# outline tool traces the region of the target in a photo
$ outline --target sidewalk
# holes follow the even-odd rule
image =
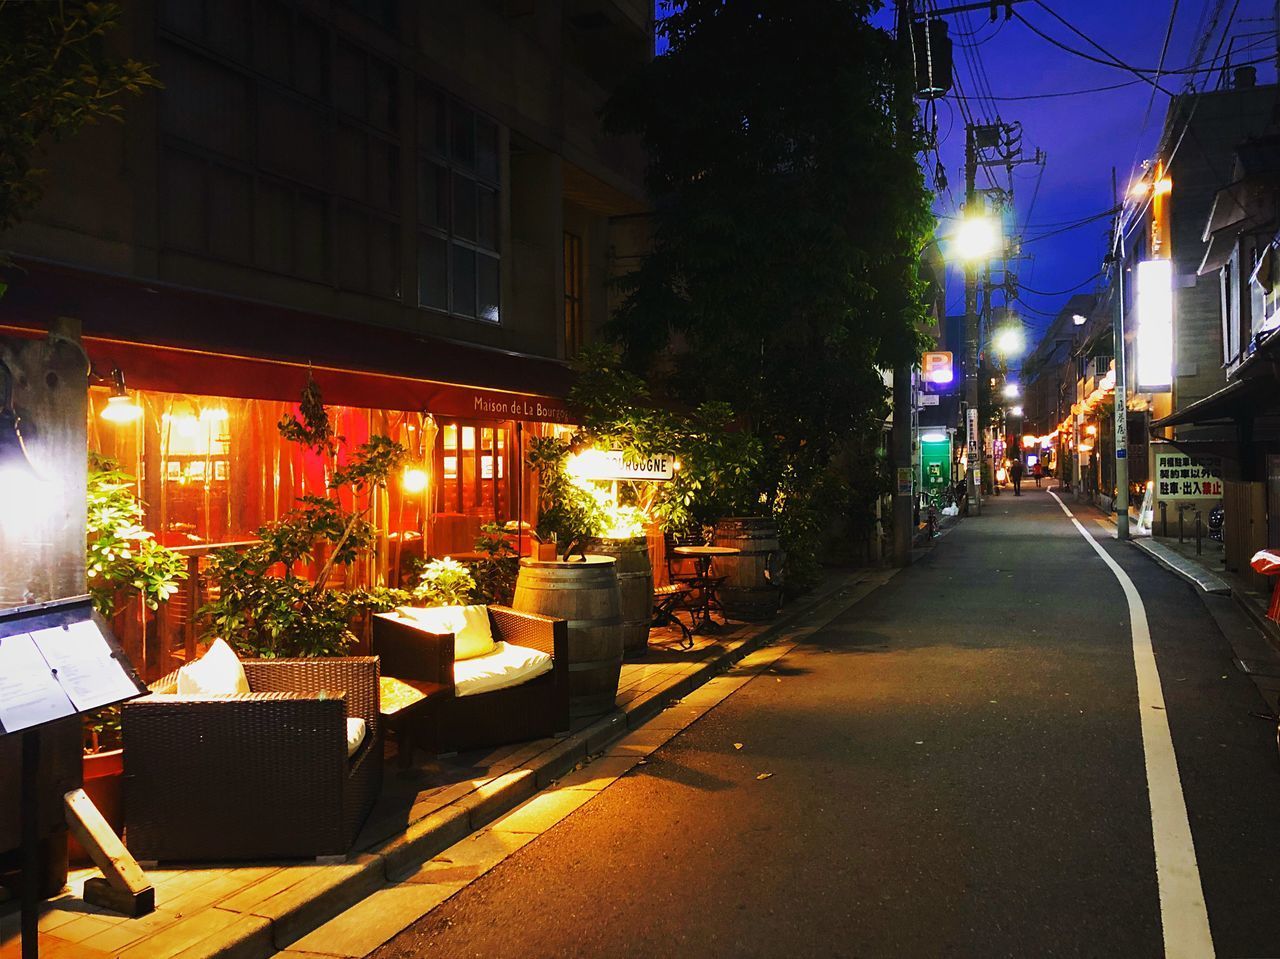
[[[1270,597],[1252,586],[1244,577],[1226,570],[1223,564],[1223,544],[1206,538],[1201,540],[1201,551],[1197,553],[1194,538],[1185,538],[1181,544],[1176,536],[1156,536],[1143,533],[1130,539],[1130,543],[1168,570],[1190,583],[1203,594],[1205,603],[1234,652],[1235,666],[1249,677],[1273,714],[1280,710],[1280,626],[1265,617]],[[1096,520],[1114,529],[1114,515],[1098,510]]]
[[[768,624],[734,624],[709,637],[699,637],[693,650],[678,649],[678,631],[653,631],[650,653],[641,661],[624,663],[616,710],[593,721],[581,722],[566,736],[424,762],[402,772],[389,763],[382,795],[345,863],[262,863],[149,870],[148,875],[156,888],[157,911],[140,919],[128,919],[86,904],[79,896],[85,880],[99,873],[84,869],[73,874],[68,892],[46,904],[41,920],[40,952],[43,959],[205,959],[260,959],[292,944],[392,881],[427,864],[431,859],[609,749],[615,741],[649,721],[759,647],[807,631],[812,618],[829,612],[832,617],[886,580],[890,570],[832,571],[818,589],[788,607]],[[0,959],[16,959],[18,953],[17,904],[4,904],[0,910]]]

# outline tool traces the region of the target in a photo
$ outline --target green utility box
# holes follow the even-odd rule
[[[948,490],[952,482],[952,444],[949,434],[928,432],[921,436],[921,453],[922,489],[928,499],[944,506],[948,501]]]

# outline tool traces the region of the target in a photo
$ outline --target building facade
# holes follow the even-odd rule
[[[644,247],[644,159],[637,142],[605,135],[598,112],[619,81],[653,56],[652,5],[631,0],[143,0],[130,4],[114,41],[122,54],[151,63],[164,89],[128,100],[123,125],[102,124],[48,150],[46,195],[38,208],[3,239],[15,262],[0,307],[0,335],[37,336],[61,316],[78,321],[92,370],[90,445],[138,477],[149,526],[161,542],[188,552],[193,567],[216,545],[242,541],[326,483],[325,465],[280,437],[275,425],[314,379],[348,445],[385,433],[409,447],[415,477],[370,502],[382,533],[376,555],[354,573],[362,583],[399,583],[414,558],[470,551],[481,524],[536,520],[536,494],[522,464],[525,442],[567,420],[568,361],[611,313],[611,277]],[[196,588],[177,598],[154,649],[131,651],[150,678],[193,650],[190,614],[202,600]],[[142,413],[123,422],[101,416],[120,380]]]

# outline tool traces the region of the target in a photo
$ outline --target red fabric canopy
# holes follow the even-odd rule
[[[0,303],[0,329],[25,336],[42,333],[57,316],[73,317],[81,322],[85,347],[100,375],[119,366],[132,388],[287,401],[296,400],[310,367],[329,403],[382,409],[423,410],[448,416],[569,422],[565,401],[572,375],[562,361],[501,351],[408,332],[168,286],[23,260]]]

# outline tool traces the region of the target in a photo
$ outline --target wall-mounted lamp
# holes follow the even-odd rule
[[[111,394],[100,414],[103,419],[116,424],[122,424],[135,421],[142,415],[143,409],[128,393],[125,386],[123,372],[118,368],[114,368],[110,374],[111,384]]]
[[[405,492],[411,494],[421,493],[427,488],[429,478],[427,472],[419,467],[410,466],[405,468],[402,474],[402,487]]]

